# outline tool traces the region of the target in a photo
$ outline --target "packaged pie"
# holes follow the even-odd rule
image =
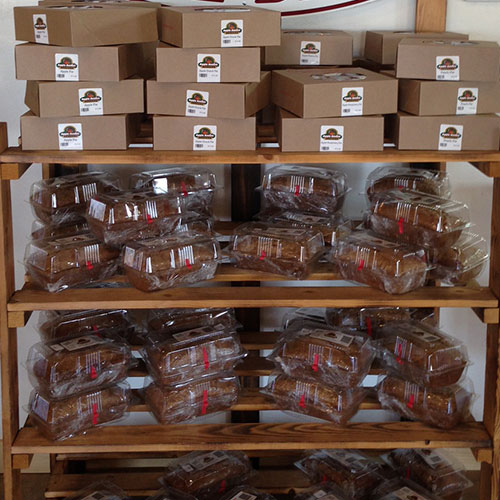
[[[89,234],[83,234],[63,238],[33,241],[28,244],[25,255],[25,267],[32,281],[49,292],[57,292],[72,287],[89,285],[95,282],[99,282],[116,274],[119,266],[119,250],[108,246]]]
[[[120,418],[127,412],[130,404],[131,396],[130,388],[126,382],[97,389],[67,396],[61,399],[55,400],[48,398],[35,390],[31,393],[29,405],[29,413],[34,423],[45,437],[51,440],[62,440],[84,433],[93,428]]]
[[[439,500],[443,497],[438,497],[433,494],[412,481],[400,479],[397,478],[390,481],[386,481],[376,488],[371,498],[375,500]]]
[[[324,308],[298,308],[300,309],[295,309],[285,314],[283,318],[282,325],[283,330],[301,330],[302,328],[317,329],[327,329],[328,327],[325,318],[325,312]]]
[[[207,326],[200,328],[167,335],[161,333],[151,334],[147,337],[143,355],[148,370],[155,382],[164,386],[170,386],[189,382],[202,377],[212,376],[221,372],[230,371],[236,362],[242,359],[246,354],[236,333],[227,331],[224,327],[217,326],[213,327]]]
[[[386,324],[381,330],[378,343],[379,357],[383,365],[388,369],[402,377],[421,385],[436,388],[456,384],[461,378],[468,363],[467,352],[464,344],[429,324],[416,321],[397,321]]]
[[[133,360],[130,350],[127,345],[110,339],[102,338],[96,335],[84,335],[38,343],[32,346],[28,354],[27,367],[30,380],[33,386],[46,396],[53,399],[62,398],[79,392],[86,391],[123,380],[127,377],[128,370]]]
[[[339,329],[319,329],[313,330],[305,328],[300,330],[283,332],[269,358],[276,363],[285,374],[298,378],[320,383],[330,386],[337,386],[347,388],[353,388],[359,385],[368,373],[376,353],[374,346],[367,336],[361,336]]]
[[[372,171],[367,177],[366,188],[367,195],[370,200],[377,194],[392,190],[411,191],[424,193],[444,198],[449,198],[451,194],[449,177],[446,172],[431,170],[409,168],[404,166],[381,166]]]
[[[346,175],[336,170],[316,167],[283,165],[270,168],[264,176],[261,189],[267,210],[307,212],[318,214],[329,215],[341,209],[348,191]]]
[[[158,421],[162,424],[173,424],[230,409],[237,401],[240,387],[238,378],[231,372],[225,372],[211,377],[207,377],[190,382],[169,387],[164,387],[151,381],[144,389],[144,399]]]
[[[194,495],[197,499],[206,500],[217,495],[224,494],[235,486],[245,483],[252,474],[252,470],[249,459],[244,453],[237,451],[214,451],[212,452],[193,452],[178,459],[168,466],[165,475],[159,480],[163,485],[175,488],[186,493]]]
[[[231,256],[237,267],[286,276],[292,279],[305,279],[310,273],[313,265],[324,252],[324,242],[322,234],[318,231],[305,228],[294,228],[290,226],[277,225],[260,222],[251,222],[240,225],[236,228],[232,237],[231,248]]]
[[[259,490],[251,486],[246,485],[242,485],[234,488],[225,495],[221,497],[221,500],[275,500],[275,497],[269,494]]]
[[[374,196],[370,207],[369,224],[371,229],[379,235],[388,239],[420,247],[435,249],[444,249],[457,242],[463,230],[470,225],[470,216],[468,207],[462,203],[435,196],[408,191],[392,190]]]
[[[348,496],[337,486],[333,483],[329,482],[321,482],[321,483],[310,487],[306,489],[299,494],[294,497],[294,500],[317,500],[321,499],[328,500],[349,500]]]
[[[31,239],[35,240],[46,239],[61,238],[89,233],[89,228],[87,222],[83,218],[78,221],[71,222],[63,224],[47,224],[39,220],[34,220],[31,229]]]
[[[332,261],[337,264],[343,279],[365,284],[391,294],[403,294],[424,286],[428,273],[428,267],[424,250],[412,248],[386,240],[365,232],[355,232],[338,242],[332,254]]]
[[[351,418],[356,414],[368,391],[361,387],[355,387],[351,389],[327,385],[319,382],[314,382],[289,376],[279,372],[271,380],[262,392],[272,398],[281,411],[291,411],[333,422],[338,425],[346,425]]]
[[[146,292],[174,287],[183,284],[191,284],[212,279],[215,275],[220,257],[220,247],[218,242],[213,236],[191,232],[187,232],[174,235],[155,238],[141,241],[131,242],[125,246],[123,258],[123,267],[129,281],[134,287]]]
[[[30,202],[37,218],[46,223],[60,224],[75,221],[80,221],[85,215],[88,201],[96,194],[107,193],[119,190],[119,183],[117,177],[107,172],[87,172],[37,181],[32,185],[30,195]]]
[[[407,419],[420,421],[429,425],[445,429],[452,429],[464,420],[469,411],[472,397],[471,391],[460,385],[455,385],[447,387],[433,388],[423,386],[398,377],[389,375],[378,382],[377,391],[378,399],[384,409],[392,410]]]

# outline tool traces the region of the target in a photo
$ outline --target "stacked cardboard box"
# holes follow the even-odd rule
[[[396,71],[396,75],[399,79],[399,112],[393,123],[394,138],[398,149],[457,151],[466,150],[498,150],[500,143],[500,118],[493,113],[500,113],[500,48],[497,43],[459,40],[405,39],[399,43]]]
[[[162,28],[160,38],[163,43],[157,50],[156,78],[147,82],[147,112],[153,115],[153,143],[156,150],[253,150],[256,146],[256,123],[255,114],[270,102],[271,73],[261,71],[261,60],[260,47],[280,44],[280,13],[263,9],[243,7],[219,8],[161,8]]]
[[[18,79],[28,80],[25,103],[30,109],[21,119],[22,148],[26,150],[80,150],[127,149],[138,115],[144,112],[144,82],[140,75],[146,73],[158,40],[157,9],[135,7],[131,8],[125,4],[97,3],[83,6],[68,5],[28,7],[14,8],[16,39],[27,43],[16,46],[16,70]]]

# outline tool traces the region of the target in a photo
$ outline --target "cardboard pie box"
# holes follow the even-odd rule
[[[494,42],[451,40],[405,39],[399,43],[397,59],[396,70],[397,78],[417,79],[447,81],[498,81],[500,77],[500,46]]]
[[[333,30],[310,31],[298,30],[283,30],[281,37],[281,45],[276,47],[265,47],[264,52],[264,63],[267,65],[274,65],[278,66],[283,65],[291,66],[296,65],[306,66],[315,65],[343,65],[348,66],[352,65],[353,49],[353,36],[343,31]]]
[[[138,77],[118,82],[50,82],[28,81],[26,89],[25,103],[34,114],[41,117],[90,116],[139,113],[144,113],[144,80]]]
[[[147,81],[147,113],[152,114],[183,116],[196,116],[220,118],[236,118],[241,119],[254,115],[270,103],[271,81],[271,72],[261,72],[261,82],[243,83],[205,84],[181,83],[168,83],[151,80]]]
[[[157,50],[157,81],[164,82],[236,83],[241,82],[260,82],[260,48],[219,48],[189,49],[177,48],[161,43]]]
[[[427,39],[441,39],[468,40],[469,36],[464,34],[449,32],[421,32],[417,33],[410,31],[366,31],[364,56],[365,58],[383,65],[392,65],[396,64],[397,51],[399,43],[404,39],[408,38]]]
[[[40,118],[29,112],[21,117],[22,150],[120,150],[127,149],[131,139],[137,130],[139,115],[117,115],[63,118]]]
[[[223,47],[255,47],[280,45],[281,23],[281,17],[280,12],[253,7],[232,5],[227,7],[163,7],[160,13],[162,26],[159,40],[175,46],[186,48]]]
[[[500,113],[500,81],[494,82],[442,82],[422,80],[412,80],[400,79],[399,84],[399,109],[410,114],[425,116],[463,114],[469,115],[493,113]]]
[[[255,116],[243,119],[210,118],[197,117],[193,118],[189,117],[161,116],[153,116],[153,144],[155,150],[190,150],[202,152],[220,150],[256,150],[256,121]]]
[[[286,152],[314,151],[319,152],[368,151],[382,151],[384,146],[384,117],[378,116],[339,118],[300,118],[281,108],[278,113],[277,133],[281,151]]]
[[[456,151],[470,151],[489,150],[498,151],[500,146],[500,117],[492,114],[486,115],[438,116],[414,116],[401,112],[391,118],[394,122],[390,128],[394,130],[394,141],[399,150],[438,150],[451,152]]]
[[[52,5],[33,7],[14,7],[14,16],[16,40],[45,44],[74,47],[81,47],[102,46],[132,43],[152,42],[158,40],[157,13],[155,9],[147,8],[131,8],[118,4],[92,4],[88,5]]]
[[[348,117],[366,115],[388,114],[397,112],[397,102],[398,84],[396,79],[361,68],[312,69],[293,69],[273,71],[272,102],[298,116],[306,118],[344,116]]]

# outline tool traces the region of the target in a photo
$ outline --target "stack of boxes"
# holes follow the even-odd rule
[[[153,141],[155,150],[253,150],[256,146],[256,123],[255,114],[269,104],[271,83],[271,73],[261,71],[261,46],[280,45],[280,13],[262,9],[245,7],[211,8],[180,7],[161,9],[161,44],[157,51],[157,64],[156,79],[147,81],[147,112],[153,115]]]

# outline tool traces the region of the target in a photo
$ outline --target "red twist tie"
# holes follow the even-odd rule
[[[401,217],[398,222],[399,230],[399,234],[403,234],[404,230],[403,232],[403,225],[404,221],[403,217]]]
[[[415,400],[415,395],[413,394],[411,394],[409,400],[408,404],[407,402],[407,406],[409,409],[413,409],[414,404]]]
[[[266,255],[265,251],[262,251],[259,260],[262,261],[266,258]]]
[[[91,371],[90,376],[91,380],[95,380],[97,377],[97,373],[96,369],[93,364],[91,367]]]
[[[367,317],[366,319],[367,333],[371,338],[372,336],[372,326],[371,317]]]
[[[203,393],[203,399],[201,413],[203,415],[205,415],[207,411],[208,403],[208,390],[204,390]]]
[[[147,224],[152,224],[154,222],[151,216],[149,215],[151,214],[146,213]]]
[[[204,347],[202,348],[204,363],[204,369],[207,370],[208,370],[210,365],[208,355],[206,350]]]
[[[87,261],[86,264],[86,266],[88,270],[92,270],[93,268],[93,264],[89,261]]]
[[[398,188],[398,189],[402,191],[404,188],[404,186],[403,185],[399,185]]]
[[[220,493],[224,493],[226,490],[226,481],[224,480],[222,480],[220,485],[219,492]]]
[[[97,405],[95,402],[92,407],[92,423],[94,426],[98,424],[98,410]]]
[[[97,332],[98,331],[98,327],[96,325],[92,325],[92,328],[94,332]]]
[[[319,357],[317,353],[315,354],[314,355],[312,368],[314,372],[316,372],[318,371]]]
[[[185,259],[185,263],[188,268],[188,269],[192,269],[192,266],[189,260],[190,259]]]
[[[305,394],[302,394],[300,398],[299,405],[299,407],[304,408],[306,407],[305,402]]]
[[[402,346],[400,343],[398,346],[398,355],[396,359],[396,360],[399,364],[403,364],[402,357],[401,359],[402,353]]]
[[[411,471],[410,467],[407,467],[406,472],[406,479],[409,480],[410,478],[410,471]]]
[[[299,196],[300,192],[300,187],[297,183],[295,186],[295,196]]]
[[[187,197],[188,195],[188,194],[185,183],[184,181],[181,181],[181,189],[184,196]]]
[[[362,259],[361,258],[360,263],[357,269],[359,271],[361,271],[363,269],[364,265],[364,260]]]
[[[325,474],[324,474],[322,478],[321,483],[325,483],[327,482],[327,478]]]

